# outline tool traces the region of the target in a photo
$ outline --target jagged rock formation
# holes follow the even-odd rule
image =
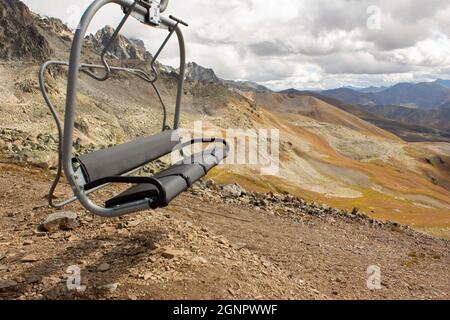
[[[191,62],[187,64],[186,69],[186,79],[193,81],[205,82],[216,83],[220,83],[221,81],[216,75],[213,69],[205,68],[199,65],[194,62]]]
[[[112,45],[109,51],[114,57],[120,60],[128,60],[130,59],[135,60],[148,61],[152,59],[152,55],[146,50],[144,42],[141,40],[133,39],[129,39],[119,34],[118,36]],[[92,34],[87,37],[89,42],[91,42],[93,46],[97,51],[101,52],[108,43],[114,33],[115,29],[110,26],[106,26],[98,31],[93,36]]]
[[[60,39],[61,40],[69,44],[71,41],[73,37],[73,31],[59,19],[51,17],[39,17],[38,21],[36,21],[42,29],[44,29],[46,33],[51,33],[55,35],[58,35]]]
[[[35,18],[26,5],[17,0],[2,0],[0,3],[0,59],[9,60],[22,59],[20,60],[29,59],[42,61],[46,59],[51,55],[52,51],[48,42],[34,22]]]

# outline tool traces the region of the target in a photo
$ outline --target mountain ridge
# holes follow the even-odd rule
[[[449,127],[450,119],[450,103],[445,104],[436,109],[417,109],[398,106],[384,105],[386,106],[368,105],[360,105],[347,103],[340,99],[312,91],[300,91],[295,89],[282,90],[281,93],[295,95],[306,95],[313,96],[326,102],[338,107],[343,110],[397,135],[407,141],[420,141],[420,136],[425,135],[427,136],[426,140],[431,141],[450,141],[450,131]]]
[[[196,82],[203,82],[216,84],[243,91],[269,92],[271,90],[266,87],[250,81],[241,81],[220,79],[212,68],[207,68],[192,61],[186,64],[186,69],[185,74],[186,80]],[[151,53],[147,51],[144,42],[140,39],[130,39],[120,34],[110,49],[112,56],[119,60],[124,59],[139,60],[149,62],[153,57]],[[95,34],[91,34],[87,36],[87,40],[99,53],[107,43],[114,32],[114,28],[110,26],[105,26],[97,31]],[[164,65],[157,63],[159,69],[168,73],[178,71],[171,66]]]
[[[322,95],[338,99],[347,103],[359,105],[397,105],[407,107],[422,109],[432,109],[437,108],[450,100],[450,88],[445,80],[437,80],[432,82],[410,83],[399,83],[385,89],[374,92],[365,92],[360,90],[356,90],[348,88],[342,88],[320,91]]]
[[[0,20],[1,24],[0,33],[0,59],[8,60],[17,59],[43,61],[49,58],[53,52],[47,39],[41,34],[38,26],[34,23],[35,19],[33,14],[23,2],[12,0],[3,0],[0,4]],[[28,39],[33,39],[33,41],[28,41]]]

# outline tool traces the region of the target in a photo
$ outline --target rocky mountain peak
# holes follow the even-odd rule
[[[219,78],[216,75],[213,69],[203,67],[199,65],[194,62],[189,62],[186,67],[186,79],[193,81],[201,81],[206,82],[217,83],[221,82]]]
[[[152,58],[151,54],[147,51],[145,45],[143,41],[138,39],[129,39],[124,36],[119,34],[115,41],[110,49],[112,55],[121,60],[130,60],[128,59],[137,60],[147,61]],[[88,40],[90,40],[96,50],[101,51],[108,43],[115,31],[114,27],[106,26],[99,30],[93,35],[88,36]]]
[[[0,59],[8,60],[25,59],[37,60],[41,61],[47,59],[51,55],[52,51],[48,42],[41,32],[41,29],[37,26],[35,14],[34,16],[26,5],[17,0],[2,0],[0,3]]]
[[[143,40],[134,38],[129,39],[133,44],[139,48],[146,50],[145,44]]]

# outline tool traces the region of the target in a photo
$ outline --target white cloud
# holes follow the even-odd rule
[[[430,0],[426,2],[419,0],[337,0],[333,1],[319,0],[280,0],[276,1],[258,0],[188,0],[171,0],[167,12],[188,21],[191,25],[184,30],[188,48],[188,59],[215,70],[222,78],[254,80],[277,89],[290,87],[303,88],[327,88],[345,85],[359,86],[388,84],[396,79],[414,81],[438,77],[449,78],[450,63],[449,59],[450,41],[450,2],[446,0]],[[92,1],[58,0],[49,1],[35,0],[23,0],[35,11],[68,21],[67,6],[77,5],[84,9]],[[136,21],[131,21],[124,30],[125,35],[143,39],[149,49],[154,50],[164,37],[164,33],[154,33]],[[121,10],[110,4],[93,22],[90,33],[106,24],[115,25],[121,20]],[[371,30],[367,28],[368,6],[377,6],[381,12],[380,29]],[[171,42],[161,58],[163,63],[176,64],[178,51],[175,40]]]

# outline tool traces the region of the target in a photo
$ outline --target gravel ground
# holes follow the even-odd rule
[[[66,209],[77,215],[69,230],[41,231],[38,226],[54,211],[45,205],[45,196],[49,183],[49,176],[43,170],[13,165],[0,164],[0,292],[1,298],[35,299],[290,299],[450,299],[449,271],[450,245],[449,241],[432,238],[395,223],[375,221],[356,211],[352,213],[330,208],[324,205],[311,203],[286,195],[248,193],[235,186],[220,187],[209,181],[200,184],[179,198],[167,208],[115,219],[105,219],[92,216],[76,204]],[[378,266],[381,271],[381,285],[379,290],[368,290],[368,266]],[[75,270],[81,272],[80,290],[68,290],[67,282]],[[103,191],[97,198],[109,197],[112,191]],[[60,198],[69,190],[65,185],[59,193]]]

